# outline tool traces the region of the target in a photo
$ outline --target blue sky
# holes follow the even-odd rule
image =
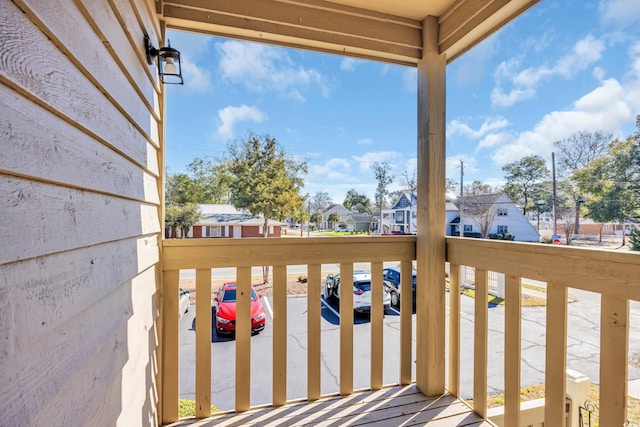
[[[372,198],[377,184],[369,165],[377,161],[389,161],[395,179],[390,190],[401,187],[403,171],[414,172],[416,161],[416,69],[412,68],[168,30],[171,45],[182,52],[185,86],[167,86],[167,139],[166,162],[168,173],[183,172],[192,159],[223,156],[229,143],[238,143],[250,133],[273,136],[290,156],[308,161],[309,169],[303,193],[327,192],[339,204],[351,188]],[[531,154],[541,155],[550,164],[553,142],[578,131],[606,130],[623,139],[635,130],[635,118],[640,112],[640,0],[544,0],[447,67],[447,176],[459,182],[461,159],[465,165],[465,183],[478,180],[495,186],[504,183],[502,166]]]

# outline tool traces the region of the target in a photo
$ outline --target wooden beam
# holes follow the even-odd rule
[[[428,396],[440,395],[444,392],[445,374],[445,292],[444,284],[445,252],[445,171],[446,155],[445,150],[446,56],[439,54],[438,39],[438,23],[436,17],[430,16],[423,21],[423,55],[418,64],[418,110],[417,209],[418,231],[416,248],[418,276],[422,279],[418,282],[417,297],[417,344],[416,379],[418,388]]]
[[[273,381],[272,385],[274,406],[281,406],[286,404],[287,398],[287,340],[288,336],[287,319],[287,273],[286,266],[282,265],[273,267],[273,347],[272,351],[273,357]]]
[[[174,270],[172,271],[165,271],[163,279],[162,304],[163,334],[162,345],[162,418],[164,423],[178,421],[178,402],[179,380],[179,311],[178,307],[179,291],[179,271]]]
[[[384,326],[383,319],[384,315],[383,298],[384,289],[383,288],[383,262],[371,263],[371,269],[372,279],[370,323],[371,323],[371,347],[370,370],[370,386],[371,390],[378,390],[382,388],[383,382],[383,330]]]
[[[339,325],[340,333],[340,380],[339,389],[342,396],[350,395],[353,391],[353,369],[354,365],[353,354],[353,323],[354,319],[353,292],[353,263],[342,263],[340,266],[339,305],[340,315]]]
[[[446,54],[449,62],[454,60],[468,50],[520,15],[529,8],[536,4],[539,0],[462,0],[453,3],[440,17],[439,49],[441,53]]]
[[[420,57],[421,43],[421,22],[414,20],[324,1],[286,2],[274,0],[254,0],[247,2],[220,0],[174,0],[165,2],[163,12],[167,26],[218,35],[306,49],[310,49],[340,54],[387,60],[398,63],[415,64]]]
[[[520,278],[512,275],[505,276],[505,317],[504,321],[505,329],[504,355],[505,377],[505,408],[504,413],[505,425],[520,426],[520,384],[521,376],[520,372],[521,368],[521,293],[522,291]]]
[[[307,309],[307,338],[308,342],[307,363],[307,399],[311,401],[319,399],[321,395],[321,303],[320,295],[321,291],[321,264],[310,264],[308,267],[308,275],[307,290],[308,294]]]
[[[211,416],[211,367],[212,363],[211,354],[212,311],[211,302],[211,269],[198,269],[196,273],[196,368],[196,418],[203,418]]]
[[[567,315],[568,289],[563,285],[552,282],[548,282],[547,288],[546,345],[545,372],[545,425],[551,425],[561,427],[566,425],[565,407],[566,391],[566,360],[567,338]]]
[[[474,412],[484,418],[487,416],[487,373],[488,351],[488,271],[476,268],[475,273],[474,325],[474,367],[473,406]]]
[[[236,301],[236,325],[235,329],[236,347],[236,375],[235,406],[236,412],[243,412],[250,409],[250,395],[251,337],[251,270],[249,267],[237,268]]]
[[[449,377],[448,386],[449,392],[456,397],[460,397],[460,266],[455,264],[450,264],[449,287]]]
[[[599,413],[601,425],[624,425],[626,421],[628,372],[629,315],[629,301],[624,298],[614,297],[607,295],[601,295],[600,364],[600,398]],[[607,396],[603,400],[602,396]]]

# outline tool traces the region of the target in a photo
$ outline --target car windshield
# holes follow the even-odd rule
[[[371,282],[367,281],[364,281],[360,282],[355,282],[353,287],[365,292],[371,291]]]
[[[224,291],[222,299],[222,302],[235,302],[236,300],[236,288],[229,288]],[[257,294],[255,293],[254,289],[251,289],[251,299],[253,300],[257,300],[258,298]]]

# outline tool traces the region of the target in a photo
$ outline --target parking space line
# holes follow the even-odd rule
[[[322,297],[321,300],[323,304],[326,307],[336,316],[339,318],[340,318],[340,314],[332,307],[330,305],[325,299],[326,298]]]
[[[391,311],[397,314],[398,315],[400,315],[400,311],[395,309],[395,308],[391,306],[389,309]]]

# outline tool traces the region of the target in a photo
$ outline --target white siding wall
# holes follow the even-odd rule
[[[61,0],[0,1],[0,396],[0,425],[134,426],[159,424],[156,412],[157,336],[159,256],[159,172],[162,168],[159,142],[160,92],[144,57],[143,34],[148,33],[157,47],[160,29],[150,0],[83,1]]]

